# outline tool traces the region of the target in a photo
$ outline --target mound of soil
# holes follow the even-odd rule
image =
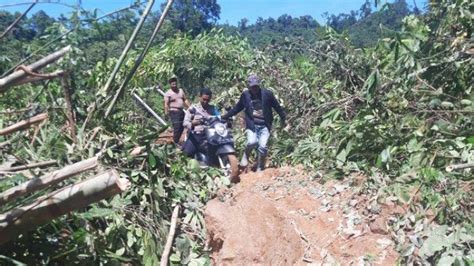
[[[363,265],[368,263],[378,265],[392,265],[396,263],[399,254],[394,250],[394,244],[388,234],[387,223],[389,217],[404,211],[395,205],[385,205],[381,208],[357,192],[358,188],[354,185],[360,176],[354,176],[343,182],[331,182],[320,184],[319,179],[298,169],[292,168],[281,168],[277,169],[268,169],[260,173],[250,173],[241,176],[241,183],[223,192],[206,205],[205,216],[208,238],[208,244],[214,264],[220,265],[224,264],[253,265],[257,264],[276,265],[302,264],[306,263],[319,264]]]

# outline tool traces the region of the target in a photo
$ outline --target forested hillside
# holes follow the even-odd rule
[[[139,96],[161,116],[165,118],[161,96],[155,86],[166,89],[168,77],[175,75],[190,98],[195,101],[199,88],[208,87],[214,91],[214,103],[223,110],[237,101],[250,73],[258,73],[265,87],[272,90],[287,112],[290,130],[274,129],[271,142],[268,168],[297,168],[311,178],[297,183],[303,188],[336,180],[342,182],[355,175],[363,177],[354,190],[370,207],[359,212],[368,220],[388,206],[397,206],[403,210],[387,219],[383,226],[401,264],[472,265],[474,260],[473,239],[474,96],[473,92],[474,46],[472,31],[474,27],[473,2],[468,0],[448,0],[430,1],[426,9],[410,7],[404,0],[397,0],[386,5],[369,2],[350,14],[327,14],[327,25],[322,25],[310,16],[259,19],[252,25],[244,17],[238,26],[218,25],[220,6],[216,0],[197,1],[175,0],[161,27],[145,53],[145,47],[166,9],[166,3],[157,2],[162,11],[146,15],[148,3],[139,3],[100,17],[94,11],[77,9],[68,17],[52,18],[42,11],[24,16],[11,30],[7,30],[21,14],[0,11],[0,128],[0,264],[136,264],[157,265],[163,257],[173,213],[176,208],[179,224],[170,251],[169,264],[212,264],[204,213],[206,204],[231,185],[221,169],[201,169],[173,145],[164,143],[159,136],[167,130],[131,94]],[[37,225],[32,210],[62,188],[106,174],[120,186],[87,204],[66,212],[60,207],[44,210],[49,215],[68,213]],[[13,196],[7,193],[39,177],[59,175],[56,171],[85,161],[88,166],[54,184],[35,190],[28,186]],[[65,52],[41,70],[27,67],[57,51]],[[242,126],[237,125],[233,130],[238,152],[244,150],[245,136]],[[120,57],[141,19],[144,23],[126,56]],[[279,176],[272,179],[280,185],[291,185],[291,180],[278,180]],[[368,253],[363,261],[371,263],[377,260]],[[18,72],[26,77],[10,81]]]

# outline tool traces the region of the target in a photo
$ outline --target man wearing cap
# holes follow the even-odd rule
[[[179,89],[177,85],[177,78],[172,76],[169,80],[170,89],[165,93],[164,100],[164,108],[165,114],[169,116],[173,126],[173,141],[178,144],[184,129],[183,125],[184,115],[185,117],[184,108],[190,106],[189,102],[186,97],[183,89]]]
[[[271,91],[260,87],[260,78],[256,75],[253,74],[248,77],[248,90],[246,90],[242,93],[238,102],[229,112],[222,117],[223,119],[227,119],[244,110],[245,114],[245,118],[247,139],[247,146],[244,152],[240,165],[243,167],[248,167],[248,159],[251,152],[254,148],[257,148],[257,171],[263,170],[265,166],[265,160],[267,153],[267,144],[270,136],[270,132],[273,122],[273,108],[277,112],[281,120],[282,128],[286,124],[285,120],[286,116],[284,111]]]

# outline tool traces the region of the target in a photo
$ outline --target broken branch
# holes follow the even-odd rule
[[[162,254],[160,262],[160,266],[167,266],[168,264],[168,260],[172,245],[176,229],[176,226],[179,212],[180,208],[180,205],[176,205],[174,208],[172,215],[171,223],[169,232],[164,250]]]
[[[23,120],[5,128],[0,130],[0,136],[5,135],[7,135],[23,129],[28,128],[45,120],[49,117],[47,113],[43,113],[38,115],[37,115],[27,119]]]
[[[8,168],[0,169],[0,173],[3,172],[12,172],[25,170],[29,169],[45,167],[57,164],[57,161],[55,160],[49,160],[49,161],[34,163],[29,164],[25,165],[17,166]]]

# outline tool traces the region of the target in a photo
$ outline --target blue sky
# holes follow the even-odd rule
[[[249,19],[250,23],[255,22],[258,17],[266,18],[271,17],[276,18],[283,14],[288,14],[294,17],[309,15],[321,22],[325,22],[322,16],[325,12],[332,14],[346,13],[352,10],[358,10],[365,0],[218,0],[218,4],[221,6],[220,23],[228,23],[234,25],[244,17]],[[90,10],[97,8],[99,15],[128,6],[135,1],[131,0],[81,0],[83,8]],[[62,13],[67,14],[72,9],[60,5],[52,4],[37,4],[30,14],[42,9],[52,16],[57,16]],[[30,2],[30,0],[0,0],[0,8],[9,11],[24,11],[29,5],[24,5],[12,7],[1,7],[3,5]],[[79,0],[51,0],[72,5],[76,5]],[[415,0],[419,8],[422,8],[427,0]],[[165,0],[156,0],[154,9],[158,9],[161,3],[165,2]],[[407,0],[408,5],[413,5],[413,0]]]

